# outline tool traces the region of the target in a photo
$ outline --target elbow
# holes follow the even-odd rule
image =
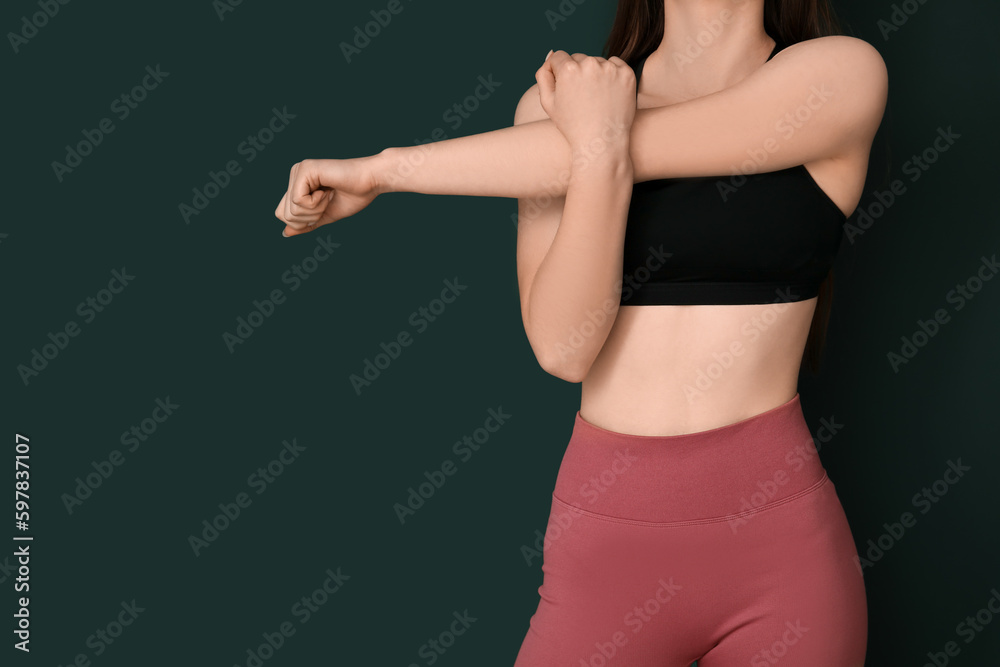
[[[588,374],[591,362],[580,358],[580,351],[569,352],[565,350],[558,349],[554,352],[536,349],[536,356],[542,369],[549,374],[571,383],[581,383]],[[549,349],[558,348],[557,345],[544,346]]]
[[[570,336],[569,340],[553,333],[553,326],[547,322],[533,322],[529,315],[526,305],[522,311],[523,321],[529,344],[541,368],[547,373],[568,382],[579,383],[586,377],[600,349],[592,347],[593,340],[579,340]]]
[[[547,373],[567,382],[574,383],[581,383],[587,375],[588,369],[579,364],[568,363],[563,361],[555,361],[539,359],[540,365]]]

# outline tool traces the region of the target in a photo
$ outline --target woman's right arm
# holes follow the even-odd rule
[[[617,315],[620,301],[625,224],[634,181],[626,132],[623,141],[607,144],[607,150],[584,161],[574,160],[565,194],[518,200],[517,269],[522,317],[529,342],[541,366],[546,372],[570,382],[581,382],[604,344]],[[522,97],[515,112],[514,125],[520,125],[548,118],[539,101],[538,86],[534,84]]]
[[[672,105],[638,109],[629,130],[634,182],[681,177],[720,176],[774,171],[824,159],[865,160],[883,115],[888,88],[886,67],[877,50],[866,42],[847,36],[830,36],[808,40],[789,46],[740,82],[721,91]],[[289,186],[275,212],[292,236],[357,213],[382,191],[519,198],[566,194],[566,177],[572,165],[572,149],[554,120],[544,118],[532,123],[415,146],[389,148],[374,156],[345,160],[316,160],[312,169],[299,169],[302,176],[291,175]],[[321,186],[339,191],[326,201]],[[564,61],[570,56],[560,51],[554,55]]]

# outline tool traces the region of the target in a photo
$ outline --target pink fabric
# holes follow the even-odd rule
[[[860,667],[864,662],[867,638],[867,608],[864,584],[851,531],[833,484],[820,461],[796,394],[788,403],[738,422],[707,431],[673,436],[639,436],[608,431],[585,421],[577,411],[573,432],[557,476],[545,539],[539,602],[514,667],[687,667],[697,659],[699,667],[751,666]]]

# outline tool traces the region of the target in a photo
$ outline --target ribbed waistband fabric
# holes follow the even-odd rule
[[[611,431],[587,422],[577,410],[573,431],[557,475],[553,496],[562,504],[586,512],[628,522],[670,524],[724,521],[755,513],[805,495],[828,481],[796,393],[788,402],[748,418],[710,430],[670,436],[644,436]]]

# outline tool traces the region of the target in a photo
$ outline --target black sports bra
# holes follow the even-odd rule
[[[839,248],[846,216],[814,180],[803,164],[782,170],[739,176],[688,177],[645,181],[633,185],[624,244],[621,305],[755,304],[802,301],[817,296],[820,283],[828,275]],[[645,61],[644,56],[635,69],[637,83]],[[768,61],[780,50],[777,44]]]

